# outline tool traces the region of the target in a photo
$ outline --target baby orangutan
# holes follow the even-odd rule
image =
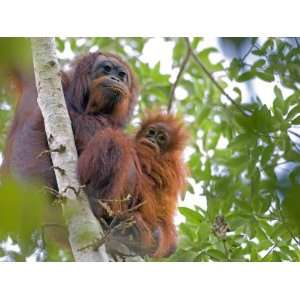
[[[99,220],[103,219],[109,222],[112,215],[125,215],[128,210],[135,223],[134,228],[138,230],[139,249],[135,248],[136,252],[150,255],[156,257],[163,257],[172,254],[176,247],[176,230],[173,219],[176,211],[176,201],[185,188],[186,169],[182,159],[182,155],[188,136],[182,122],[173,115],[162,113],[149,114],[134,137],[130,137],[118,129],[107,128],[99,132],[87,147],[92,152],[87,156],[81,155],[79,161],[79,171],[81,184],[85,185],[94,213]],[[108,214],[106,207],[113,213]],[[121,202],[120,199],[129,199]]]

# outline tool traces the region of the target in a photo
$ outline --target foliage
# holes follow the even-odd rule
[[[149,38],[89,38],[85,39],[71,38],[57,39],[57,46],[63,64],[69,62],[63,54],[68,51],[77,55],[91,50],[112,51],[124,57],[134,69],[140,83],[141,93],[139,108],[136,112],[137,118],[145,110],[168,106],[172,92],[173,84],[184,59],[188,54],[188,60],[176,86],[172,107],[184,117],[191,134],[191,138],[186,157],[191,173],[188,190],[184,202],[180,203],[179,214],[185,218],[179,226],[179,244],[176,253],[166,260],[171,261],[300,261],[299,245],[300,241],[300,206],[298,202],[300,165],[299,131],[300,119],[299,93],[300,73],[300,47],[297,39],[271,38],[260,39],[248,37],[249,48],[243,50],[241,55],[227,59],[212,45],[206,46],[206,39],[198,38],[189,39],[190,46],[185,38],[165,38],[164,42],[172,45],[172,69],[170,74],[162,73],[159,61],[160,53],[155,53],[158,62],[153,65],[143,59],[144,48],[153,40]],[[262,97],[252,88],[248,97],[246,92],[248,87],[257,82],[265,82],[269,88],[268,100]],[[6,125],[8,117],[2,118],[0,105],[0,129]],[[0,101],[10,102],[8,97],[1,97]],[[216,54],[221,58],[216,61],[211,58]],[[0,138],[2,142],[4,133],[0,131]],[[195,206],[190,205],[191,200]]]
[[[10,259],[20,261],[24,260],[28,256],[32,254],[36,249],[36,235],[41,227],[41,218],[43,210],[43,204],[45,200],[40,190],[38,190],[34,187],[27,184],[18,185],[11,180],[6,179],[0,186],[0,240],[7,241],[7,239],[16,244],[13,250],[6,249],[3,242],[1,250],[6,257],[6,259]]]

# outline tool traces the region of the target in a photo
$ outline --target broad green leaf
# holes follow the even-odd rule
[[[256,61],[253,65],[253,67],[254,69],[259,68],[265,65],[266,62],[265,59],[260,59]]]
[[[255,74],[256,76],[264,81],[270,82],[274,81],[274,75],[270,73],[264,72],[258,72],[258,70]]]
[[[238,74],[243,66],[243,65],[239,59],[235,58],[231,61],[228,71],[228,74],[229,78],[233,79],[237,77],[238,75]]]
[[[198,239],[202,241],[205,240],[207,240],[209,236],[211,233],[211,228],[208,223],[202,222],[202,223],[198,225],[197,230]]]
[[[246,72],[245,72],[242,74],[238,76],[236,80],[239,82],[242,82],[247,81],[253,79],[256,73],[252,71],[248,71]]]
[[[226,258],[224,253],[218,250],[214,249],[209,249],[211,250],[207,250],[206,253],[211,259],[218,261],[226,261]]]
[[[179,207],[178,209],[181,214],[185,217],[188,222],[191,222],[195,224],[200,224],[203,219],[200,213],[195,210],[189,209],[191,208],[183,207]]]

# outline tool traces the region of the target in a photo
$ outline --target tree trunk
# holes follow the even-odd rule
[[[103,237],[103,231],[98,221],[94,216],[90,209],[86,196],[82,191],[77,178],[76,169],[78,159],[71,124],[62,89],[60,70],[55,51],[55,43],[54,38],[31,38],[33,56],[35,77],[38,94],[38,103],[44,119],[46,133],[59,191],[60,195],[67,199],[63,205],[63,210],[69,233],[69,239],[73,254],[76,261],[109,261],[104,245],[97,250],[87,247],[86,246]]]

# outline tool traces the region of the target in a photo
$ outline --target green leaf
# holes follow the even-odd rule
[[[278,99],[283,101],[283,95],[280,89],[276,84],[274,87],[274,92],[276,96]]]
[[[203,105],[198,116],[197,117],[197,124],[199,127],[201,123],[207,119],[208,115],[209,115],[211,110],[210,106],[206,105]]]
[[[274,75],[270,73],[264,72],[258,72],[257,70],[256,75],[256,76],[264,81],[270,82],[274,81]]]
[[[286,120],[290,120],[292,119],[299,114],[300,114],[300,105],[297,105],[295,106],[289,111],[287,115]]]
[[[173,60],[179,64],[179,62],[183,59],[181,58],[185,55],[186,47],[185,42],[183,38],[179,38],[173,50]]]
[[[299,104],[300,94],[300,90],[298,90],[296,91],[286,99],[286,101],[289,106],[293,106],[291,105],[296,104],[298,105]]]
[[[219,250],[213,249],[209,249],[211,250],[207,250],[206,253],[209,257],[218,261],[226,261],[226,258],[224,253]]]
[[[255,49],[257,50],[253,50],[252,53],[253,54],[259,56],[263,56],[265,53],[259,49]]]
[[[300,55],[300,48],[295,48],[291,49],[291,51],[286,55],[286,59],[290,61],[294,56],[296,56]]]
[[[282,97],[282,94],[280,98],[280,96],[277,96],[273,103],[273,111],[277,110],[276,109],[280,112],[281,116],[285,114],[286,113],[286,109],[284,101]],[[281,91],[280,92],[281,94]]]
[[[201,224],[201,222],[203,219],[203,218],[200,213],[196,211],[186,207],[179,207],[178,209],[181,214],[185,217],[187,221],[196,224]]]
[[[192,49],[196,49],[199,43],[199,42],[203,40],[203,38],[199,37],[194,37],[191,44],[192,48]]]
[[[300,166],[295,167],[292,171],[291,171],[289,175],[289,179],[291,180],[292,184],[297,184],[295,185],[299,184],[300,174]]]
[[[243,65],[239,59],[235,58],[231,61],[228,71],[228,74],[229,78],[233,79],[237,77],[238,75],[238,74],[243,66]]]
[[[272,49],[273,47],[273,40],[274,39],[270,38],[262,45],[263,46],[259,49],[263,52],[262,53],[266,54],[266,52],[269,48]]]
[[[41,189],[30,185],[18,184],[6,178],[1,184],[0,189],[0,239],[7,238],[8,235],[20,244],[18,245],[22,248],[24,255],[29,255],[35,245],[33,240],[32,235],[41,228],[42,216],[43,209],[47,203]]]
[[[211,233],[211,228],[209,224],[204,222],[203,222],[197,227],[197,231],[198,239],[202,241],[203,241],[207,240],[209,236]]]
[[[208,47],[210,48],[206,48],[198,53],[198,56],[202,63],[205,65],[209,72],[211,72],[223,70],[223,67],[221,63],[214,64],[210,61],[209,56],[211,53],[218,52],[218,50],[217,49],[213,47]]]
[[[247,81],[254,78],[255,74],[256,73],[252,71],[248,71],[238,76],[237,80],[238,82],[242,82]]]
[[[65,48],[65,43],[62,39],[58,38],[55,38],[57,49],[61,52],[63,52]]]
[[[199,180],[200,180],[201,176],[202,176],[202,172],[200,168],[201,168],[200,154],[197,150],[196,152],[192,154],[189,160],[188,164],[191,171],[194,179]]]
[[[74,38],[70,38],[69,40],[71,49],[74,53],[76,51],[78,47],[77,48],[76,39]]]
[[[300,116],[296,117],[295,119],[293,119],[291,123],[294,125],[299,125],[300,123]]]
[[[254,136],[247,134],[249,133],[244,133],[239,135],[231,141],[228,147],[233,148],[242,149],[249,144],[252,143],[252,137]]]
[[[256,69],[257,68],[264,66],[266,62],[265,59],[260,59],[258,60],[253,64],[252,68]]]
[[[196,236],[196,231],[189,225],[185,223],[181,223],[179,227],[182,234],[185,235],[192,243],[195,240]]]
[[[238,95],[238,97],[234,100],[238,103],[240,103],[242,99],[242,94],[241,90],[237,87],[234,87],[233,89]]]

